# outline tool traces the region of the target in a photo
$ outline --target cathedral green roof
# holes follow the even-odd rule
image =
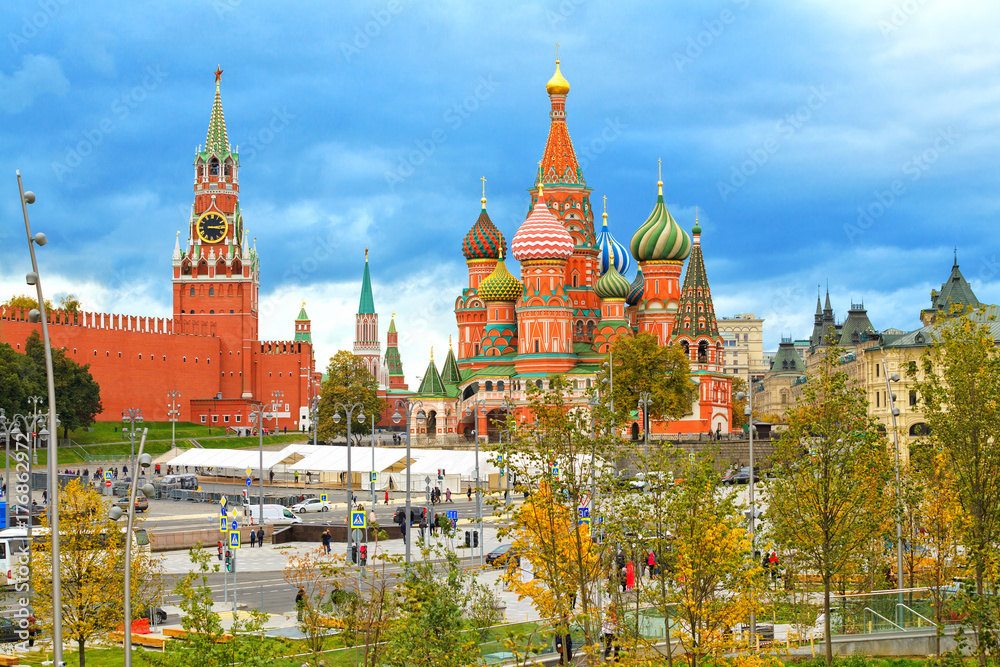
[[[442,369],[441,378],[444,383],[456,385],[461,383],[462,379],[453,350],[449,347],[449,351]]]
[[[432,357],[425,372],[417,392],[420,395],[446,395],[447,393],[444,383]]]

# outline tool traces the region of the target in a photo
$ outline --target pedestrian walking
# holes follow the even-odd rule
[[[294,481],[296,485],[299,483],[300,472],[297,470],[295,471],[294,472]]]
[[[423,541],[425,540],[425,533],[427,528],[427,524],[426,517],[422,516],[419,523],[420,536],[420,540]]]
[[[612,603],[605,614],[602,626],[602,631],[605,643],[604,658],[606,662],[613,649],[614,655],[614,662],[619,662],[619,656],[620,646],[616,640],[615,636],[615,632],[617,624],[617,614],[614,606]]]
[[[250,532],[250,548],[254,548],[256,545],[256,532],[252,530]]]
[[[572,639],[569,628],[568,621],[564,616],[563,623],[557,632],[555,639],[555,645],[556,651],[560,654],[559,665],[572,664]]]
[[[402,520],[399,525],[402,538],[404,542],[405,545],[406,543],[406,522],[404,518],[403,522]]]
[[[656,576],[657,572],[657,565],[655,555],[651,549],[647,557],[647,565],[648,573],[651,580]]]
[[[264,531],[263,527],[259,527],[257,533],[257,538],[258,544],[261,548],[263,546],[264,538]]]
[[[274,477],[274,471],[270,469],[269,474],[269,484],[273,485]]]
[[[467,492],[467,497],[469,502],[471,502],[472,498],[472,490],[471,483],[468,487]]]
[[[453,501],[451,497],[451,492],[450,488],[447,488],[445,494],[447,503],[453,503]]]
[[[626,576],[627,590],[632,590],[635,586],[635,569],[634,565],[632,561],[628,561],[626,565]]]
[[[387,505],[389,504],[389,494],[388,490],[385,490],[384,495],[384,504]]]
[[[331,535],[329,530],[325,530],[321,536],[322,544],[324,549],[327,554],[331,553]]]
[[[300,622],[304,620],[305,606],[305,593],[304,589],[300,587],[295,598],[295,604],[297,612],[297,620]]]

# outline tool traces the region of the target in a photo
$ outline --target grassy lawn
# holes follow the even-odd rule
[[[122,432],[123,423],[119,421],[97,422],[92,425],[93,431],[88,431],[81,429],[69,432],[69,437],[79,444],[83,445],[99,443],[118,443],[124,440]],[[176,425],[176,438],[195,438],[225,435],[225,427],[220,425],[212,426],[210,435],[208,425],[204,425],[179,421]],[[157,422],[145,421],[140,425],[149,430],[146,440],[171,440],[171,422]]]

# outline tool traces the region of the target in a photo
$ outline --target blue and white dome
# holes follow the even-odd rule
[[[614,264],[619,274],[624,274],[628,271],[632,260],[631,255],[627,248],[619,242],[612,236],[608,227],[606,210],[603,214],[603,226],[597,237],[597,241],[600,254],[600,265],[599,274],[603,275],[608,271],[609,265],[613,258]],[[614,252],[610,252],[613,246]]]

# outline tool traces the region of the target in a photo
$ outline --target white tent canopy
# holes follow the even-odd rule
[[[228,470],[243,471],[248,468],[259,473],[261,458],[259,450],[245,449],[191,449],[182,453],[170,461],[171,466],[196,466],[202,468],[212,468],[220,472]],[[279,451],[263,451],[263,466],[266,471],[279,466],[290,466],[306,457],[312,451],[318,449],[329,449],[310,445],[290,445]]]

